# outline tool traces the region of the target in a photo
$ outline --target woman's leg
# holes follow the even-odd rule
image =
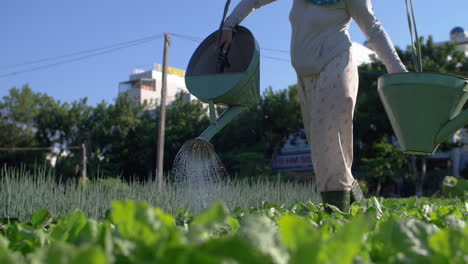
[[[354,179],[351,173],[351,168],[353,160],[353,126],[352,122],[358,87],[358,79],[357,66],[353,61],[350,51],[346,51],[332,60],[318,75],[299,78],[299,87],[301,102],[301,107],[305,130],[311,149],[317,187],[319,191],[323,193],[337,191],[350,191]]]

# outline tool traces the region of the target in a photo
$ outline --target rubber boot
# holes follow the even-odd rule
[[[329,191],[327,192],[321,192],[322,200],[324,204],[327,203],[331,205],[335,206],[343,212],[348,213],[350,205],[351,197],[351,192],[349,191]],[[327,213],[331,213],[333,211],[328,207],[324,209]]]

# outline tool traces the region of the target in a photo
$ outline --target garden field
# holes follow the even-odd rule
[[[468,251],[467,204],[459,200],[435,199],[390,199],[386,200],[371,198],[367,210],[358,204],[353,205],[349,214],[344,214],[334,208],[331,214],[325,213],[321,204],[303,203],[280,205],[266,202],[260,207],[240,208],[230,211],[220,203],[195,216],[182,211],[175,215],[170,215],[144,202],[126,201],[113,202],[112,209],[104,220],[98,222],[89,218],[81,211],[77,210],[56,220],[48,210],[39,210],[27,221],[5,223],[0,228],[0,263],[263,263],[468,263]]]
[[[166,190],[159,194],[151,183],[96,182],[87,186],[84,192],[80,185],[58,183],[44,173],[29,177],[20,177],[22,172],[4,170],[1,178],[2,220],[0,227],[0,263],[155,263],[359,263],[468,263],[468,203],[458,198],[425,198],[387,199],[372,197],[367,200],[367,207],[355,202],[346,214],[331,206],[320,204],[318,199],[313,195],[311,186],[289,183],[245,182],[216,187],[214,196],[201,197],[168,184]],[[191,205],[202,203],[194,210]],[[329,207],[330,213],[325,213],[325,207]]]

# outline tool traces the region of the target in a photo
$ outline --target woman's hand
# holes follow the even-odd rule
[[[229,51],[230,46],[232,42],[233,36],[233,32],[230,30],[223,30],[221,35],[220,42],[220,48],[222,47],[224,55],[225,54]]]

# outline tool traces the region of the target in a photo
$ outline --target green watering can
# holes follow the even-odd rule
[[[419,72],[390,74],[379,77],[378,82],[378,93],[403,151],[409,154],[430,155],[434,153],[439,145],[457,131],[468,124],[468,110],[460,112],[468,98],[468,79],[452,75],[432,73],[422,73],[421,50],[411,1],[406,0],[411,39],[413,44],[413,32],[414,32],[418,49],[413,45],[415,70]]]
[[[209,104],[211,125],[197,138],[208,141],[240,113],[243,108],[258,103],[260,96],[259,71],[260,58],[260,50],[257,42],[250,31],[246,27],[238,26],[229,51],[229,60],[230,67],[225,68],[223,72],[219,73],[217,67],[219,60],[219,49],[218,45],[219,31],[214,32],[201,43],[192,56],[187,67],[185,78],[186,85],[189,92],[201,101]],[[229,106],[217,119],[214,104]]]
[[[435,152],[439,144],[446,140],[458,130],[468,124],[468,110],[461,112],[464,105],[468,98],[468,79],[452,75],[429,73],[419,73],[407,73],[391,74],[383,76],[378,79],[378,92],[396,135],[404,152],[411,154],[431,155]]]

